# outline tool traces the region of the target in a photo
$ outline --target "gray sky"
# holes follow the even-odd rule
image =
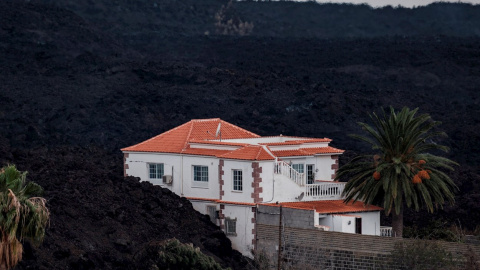
[[[359,4],[366,3],[374,7],[381,7],[390,5],[394,7],[398,6],[398,5],[406,7],[424,6],[434,2],[460,2],[476,4],[480,4],[480,0],[470,0],[452,1],[418,0],[317,0],[317,2],[322,3],[350,3]]]

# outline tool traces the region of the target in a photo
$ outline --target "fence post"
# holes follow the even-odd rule
[[[278,258],[277,265],[278,270],[281,270],[281,257],[282,239],[282,205],[280,205],[279,225],[279,236],[278,253]]]

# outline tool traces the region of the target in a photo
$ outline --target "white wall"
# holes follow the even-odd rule
[[[355,233],[356,221],[356,217],[354,216],[334,216],[337,218],[341,219],[342,227],[342,232],[347,233]]]
[[[262,177],[262,183],[261,181],[260,186],[262,188],[262,192],[261,199],[262,197],[262,202],[275,202],[275,198],[272,196],[277,192],[277,188],[273,186],[274,182],[274,178],[278,177],[274,173],[274,161],[265,161],[263,162],[259,162],[259,166],[262,167],[262,172],[260,175],[261,179]]]
[[[357,216],[362,218],[362,234],[371,235],[380,235],[380,214],[379,210],[374,212],[365,212],[345,213],[345,215],[327,215],[326,217],[318,219],[318,225],[330,226],[330,231],[334,231],[351,233],[355,233],[355,217]],[[348,221],[352,221],[350,225],[348,225]]]
[[[192,205],[194,209],[202,214],[206,215],[210,215],[209,214],[207,210],[207,206],[212,206],[216,207],[217,210],[219,210],[219,205],[218,207],[217,203],[205,201],[195,201],[191,200]],[[218,220],[213,224],[220,225]]]
[[[251,196],[252,192],[254,191],[252,185],[253,179],[252,174],[253,170],[252,165],[252,161],[230,160],[224,160],[224,165],[223,169],[224,173],[223,177],[224,183],[223,187],[224,195],[222,200],[226,201],[241,202],[247,202],[252,203],[255,201]],[[233,170],[242,170],[243,180],[243,191],[233,191]]]
[[[287,177],[283,175],[275,175],[275,179],[274,196],[273,200],[271,202],[290,202],[299,201],[295,198],[298,197],[305,192],[305,187],[300,186],[293,181]]]
[[[254,225],[252,222],[252,218],[254,218],[255,214],[252,210],[252,206],[232,205],[225,204],[225,209],[222,210],[222,212],[226,218],[237,219],[236,226],[236,235],[226,235],[231,240],[232,244],[232,248],[239,251],[245,256],[253,258],[252,252],[251,251],[255,248],[251,241],[254,239],[254,235],[251,231],[254,229]]]
[[[315,165],[318,170],[315,175],[315,180],[332,181],[333,181],[332,176],[335,172],[336,171],[332,169],[332,165],[336,163],[334,159],[332,159],[331,155],[324,155],[326,156],[320,155],[322,156],[315,156]]]
[[[374,212],[364,212],[356,213],[354,214],[358,215],[362,217],[362,234],[371,235],[375,235],[379,236],[380,234],[380,214],[379,210]]]
[[[126,170],[127,175],[131,176],[140,177],[142,181],[148,181],[155,185],[160,185],[171,190],[178,195],[188,197],[198,197],[214,199],[219,199],[218,163],[218,158],[212,157],[192,156],[160,153],[130,153],[126,160],[128,167]],[[172,185],[163,184],[162,179],[150,179],[148,163],[164,163],[164,175],[171,175],[173,170],[173,181]],[[199,185],[193,181],[193,165],[198,165],[207,166],[209,179],[208,183],[199,183],[205,186]]]
[[[142,181],[148,181],[156,185],[160,185],[171,190],[178,195],[188,197],[198,197],[210,199],[220,199],[220,189],[218,175],[218,169],[219,159],[215,157],[209,157],[161,153],[137,153],[133,152],[125,159],[128,166],[126,170],[127,175],[140,177]],[[251,196],[254,190],[252,186],[253,179],[252,174],[253,170],[252,165],[252,161],[232,160],[224,159],[224,173],[223,177],[224,183],[223,189],[224,195],[221,200],[239,202],[255,202]],[[285,176],[274,174],[274,161],[258,161],[259,165],[262,169],[260,186],[262,190],[261,198],[262,202],[293,201],[304,191],[304,187],[301,187]],[[288,162],[305,164],[305,172],[307,164],[314,164],[317,171],[314,179],[331,180],[331,175],[335,172],[330,168],[335,161],[329,156],[290,158],[283,159]],[[149,163],[164,163],[164,175],[171,175],[173,170],[173,181],[172,185],[163,184],[162,179],[149,179],[148,166]],[[209,177],[208,183],[193,181],[193,165],[200,165],[208,167]],[[243,192],[233,191],[233,180],[232,169],[241,169],[243,173]]]
[[[236,224],[236,235],[226,235],[231,240],[232,244],[232,248],[239,251],[245,256],[253,258],[252,252],[251,252],[254,248],[252,241],[255,237],[252,232],[254,228],[254,223],[253,225],[252,220],[255,216],[254,207],[252,206],[224,204],[224,209],[221,210],[225,218],[237,219]],[[216,206],[217,210],[220,210],[220,204],[215,203],[206,201],[197,201],[191,200],[192,204],[195,210],[203,214],[208,215],[207,210],[207,206]],[[220,225],[220,221],[218,219],[215,225]],[[225,225],[225,221],[223,219],[222,224]]]

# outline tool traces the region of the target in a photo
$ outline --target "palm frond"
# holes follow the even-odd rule
[[[12,268],[21,260],[22,254],[22,246],[20,241],[26,238],[31,240],[35,243],[40,243],[43,239],[45,235],[45,230],[48,224],[50,214],[46,204],[46,199],[37,196],[42,194],[43,190],[40,186],[32,182],[27,182],[26,177],[27,173],[18,171],[14,165],[10,165],[0,169],[0,231],[2,235],[2,239],[0,243],[0,265],[6,266],[8,270]]]
[[[397,113],[391,106],[388,113],[382,109],[380,114],[372,113],[370,117],[372,123],[358,123],[368,136],[358,135],[349,135],[355,139],[368,143],[377,153],[379,160],[375,162],[373,154],[356,157],[338,170],[336,179],[348,177],[348,181],[344,190],[345,202],[361,200],[367,203],[377,202],[379,196],[383,196],[383,206],[387,214],[394,210],[398,214],[404,202],[407,207],[412,207],[417,210],[425,206],[430,212],[443,205],[446,201],[453,202],[454,192],[457,188],[453,182],[442,170],[453,170],[457,163],[446,158],[433,155],[428,152],[438,150],[448,152],[448,147],[433,142],[434,139],[447,136],[444,132],[434,130],[442,123],[433,121],[428,114],[417,115],[418,108],[411,110],[405,107]],[[412,178],[421,170],[429,170],[430,179],[425,179],[420,183],[416,184],[412,183]],[[372,176],[374,172],[380,173],[381,177],[377,182]],[[420,160],[424,161],[421,165]]]

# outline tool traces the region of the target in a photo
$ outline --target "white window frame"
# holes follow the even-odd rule
[[[209,177],[208,170],[209,172],[209,167],[204,165],[192,165],[192,179],[193,187],[208,188],[209,182]],[[198,169],[200,169],[200,172],[197,172]]]
[[[165,175],[164,164],[162,163],[148,163],[148,168],[147,166],[148,172],[148,178],[151,179],[162,179],[163,175]],[[152,167],[153,166],[155,166],[155,169],[153,169],[154,170],[152,174]],[[159,172],[159,168],[158,168],[159,166],[161,170]],[[151,176],[153,175],[154,177]]]
[[[232,190],[235,192],[243,192],[243,171],[240,169],[232,169]]]
[[[299,173],[304,173],[305,171],[305,164],[303,163],[293,163],[291,166],[293,169]],[[298,169],[301,168],[301,171]]]
[[[236,230],[237,218],[234,219],[230,218],[226,217],[228,218],[225,218],[225,234],[229,236],[237,236]]]

